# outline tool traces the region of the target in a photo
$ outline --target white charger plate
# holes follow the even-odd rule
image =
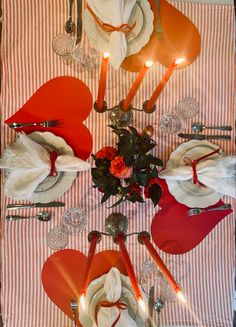
[[[104,274],[91,282],[88,287],[86,293],[86,297],[85,301],[86,305],[86,310],[83,309],[79,303],[79,319],[82,325],[88,327],[92,327],[95,322],[95,308],[97,303],[102,300],[106,299],[104,288],[104,284],[106,279],[107,274]],[[122,288],[121,301],[126,302],[128,311],[130,316],[134,319],[138,327],[144,327],[146,318],[145,316],[139,307],[132,287],[130,283],[129,277],[125,276],[126,275],[121,274],[121,280]],[[147,299],[145,293],[141,291],[143,299],[147,306]]]
[[[132,26],[133,23],[136,22],[135,26],[130,32],[126,34],[127,46],[127,51],[126,56],[129,56],[138,52],[147,44],[153,31],[153,27],[154,15],[151,9],[149,2],[146,0],[137,0],[131,13],[128,23]],[[94,18],[86,8],[83,15],[83,21],[84,29],[88,37],[99,51],[103,52],[108,51],[109,47],[110,35],[111,34],[101,29],[96,22]]]
[[[56,176],[49,176],[41,183],[37,187],[29,201],[34,202],[47,203],[55,200],[61,197],[71,186],[73,182],[76,178],[77,174],[76,172],[61,172]],[[49,150],[55,150],[58,154],[63,155],[67,155],[74,156],[74,153],[71,147],[67,144],[63,138],[57,136],[50,132],[34,132],[28,135],[32,140],[38,143],[44,147]]]
[[[169,191],[175,198],[179,202],[186,205],[191,208],[192,207],[206,208],[207,207],[215,204],[221,199],[222,195],[209,188],[193,184],[191,180],[185,181],[180,181],[166,180],[168,187]],[[184,157],[188,157],[194,160],[215,150],[219,147],[218,146],[207,141],[190,140],[189,142],[185,142],[181,144],[177,149],[172,152],[166,166],[167,169],[173,169],[185,164],[183,161]],[[218,157],[218,154],[216,154],[210,159]]]

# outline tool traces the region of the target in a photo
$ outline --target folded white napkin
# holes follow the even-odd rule
[[[113,267],[107,274],[104,286],[107,301],[111,302],[115,302],[120,299],[122,291],[121,278],[119,270],[117,268]],[[114,322],[117,318],[119,314],[118,309],[114,307],[105,308],[101,307],[98,313],[98,327],[111,327]],[[127,309],[123,310],[120,310],[120,318],[115,327],[137,327],[137,325],[131,317],[130,317]],[[94,323],[92,327],[97,327]]]
[[[123,24],[128,23],[128,21],[136,0],[86,0],[89,6],[97,17],[104,23],[109,24],[115,27],[118,27]],[[109,45],[109,49],[107,49],[111,55],[110,62],[112,66],[117,70],[126,56],[127,50],[127,45],[125,33],[119,31],[115,31],[111,33]]]
[[[236,198],[236,157],[233,156],[223,157],[219,157],[216,159],[210,159],[199,162],[196,167],[198,181],[217,192],[231,197]],[[193,175],[192,167],[184,165],[176,168],[170,169],[165,169],[159,173],[159,177],[164,179],[171,180],[188,180],[192,179]]]
[[[5,191],[6,195],[13,195],[15,199],[29,199],[39,184],[50,174],[51,166],[50,155],[48,151],[39,144],[30,139],[27,135],[21,133],[16,141],[8,146],[5,151],[2,158],[0,160],[0,167],[8,170],[5,186]],[[78,158],[67,155],[59,155],[55,162],[55,167],[56,171],[73,172],[87,170],[90,168],[90,164]]]

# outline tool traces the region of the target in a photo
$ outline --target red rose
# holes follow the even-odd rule
[[[155,184],[159,184],[158,182],[158,178],[156,177],[157,178],[150,179],[147,185],[146,187],[145,185],[144,194],[146,198],[150,198],[149,189],[151,185]]]
[[[129,195],[133,194],[132,193],[132,191],[133,191],[141,195],[142,191],[141,187],[137,184],[135,183],[134,183],[130,185],[129,190]]]
[[[114,147],[106,146],[101,149],[95,154],[96,158],[105,159],[110,160],[108,161],[112,161],[115,157],[117,155],[117,151]]]
[[[153,126],[149,125],[145,127],[142,132],[141,135],[145,135],[146,134],[150,137],[152,137],[154,133],[154,129]]]
[[[125,179],[130,178],[133,172],[133,167],[131,166],[126,166],[125,161],[123,156],[116,156],[111,162],[110,169],[110,173],[114,176],[120,179]]]

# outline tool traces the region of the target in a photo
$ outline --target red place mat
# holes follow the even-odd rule
[[[87,127],[83,125],[83,121],[87,118],[91,111],[92,107],[92,96],[88,87],[79,79],[72,77],[57,77],[47,82],[38,89],[31,97],[15,114],[4,122],[8,124],[15,122],[38,122],[46,120],[57,119],[60,121],[60,125],[50,128],[38,127],[25,127],[16,130],[19,131],[23,131],[27,134],[37,131],[48,131],[63,138],[73,149],[76,156],[84,160],[88,158],[92,149],[92,137]]]
[[[82,253],[76,250],[66,249],[67,250],[62,250],[55,253],[48,258],[44,264],[41,277],[43,286],[45,291],[49,297],[66,315],[72,319],[72,315],[70,307],[70,301],[73,299],[78,299],[81,291],[87,257]],[[121,273],[127,275],[123,260],[120,252],[116,251],[108,250],[99,253],[95,255],[93,261],[90,281],[108,272],[113,267],[117,267]],[[81,326],[81,325],[77,320],[77,326]]]
[[[178,203],[175,199],[169,192],[168,187],[164,179],[159,179],[159,182],[162,188],[163,192],[159,205],[162,209],[157,212],[152,221],[151,228],[151,232],[153,240],[158,247],[163,251],[170,254],[182,254],[190,251],[198,245],[220,221],[233,210],[218,211],[210,212],[190,217],[186,213],[190,208],[185,205]],[[210,207],[214,207],[225,203],[223,201],[219,201],[218,203]]]

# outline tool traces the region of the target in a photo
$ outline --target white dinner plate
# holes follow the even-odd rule
[[[177,201],[190,207],[196,207],[205,208],[212,205],[216,204],[220,199],[222,195],[209,188],[193,184],[191,180],[185,181],[180,181],[166,180],[170,193],[174,196]],[[192,141],[182,143],[177,149],[172,152],[166,166],[167,169],[171,169],[176,168],[184,164],[183,157],[188,157],[194,160],[215,150],[219,147],[218,146],[207,141],[190,140]],[[216,154],[210,159],[218,157],[218,154]]]
[[[61,172],[56,176],[49,176],[41,183],[37,187],[29,201],[34,202],[47,203],[55,200],[61,197],[71,186],[77,175],[76,172]],[[74,153],[71,147],[67,144],[63,138],[57,136],[50,132],[34,132],[28,135],[32,140],[40,144],[46,149],[50,151],[55,150],[57,154],[74,156]]]
[[[134,28],[130,32],[126,34],[127,46],[127,52],[126,56],[129,56],[138,52],[147,44],[153,31],[153,24],[154,16],[149,3],[147,0],[137,0],[132,11],[129,19],[128,24],[132,26],[134,22],[136,22]],[[94,18],[86,8],[83,15],[83,22],[85,31],[89,39],[93,42],[97,49],[103,52],[108,51],[110,38],[110,33],[103,30],[101,28],[96,22]]]
[[[87,289],[85,302],[86,304],[86,311],[79,304],[79,319],[82,325],[87,327],[91,327],[95,321],[95,308],[97,303],[102,300],[106,299],[104,288],[104,284],[106,279],[107,274],[105,274],[92,281],[89,285]],[[127,309],[131,317],[136,323],[138,327],[144,327],[146,318],[143,316],[145,316],[139,307],[132,287],[130,283],[129,277],[125,276],[126,275],[121,274],[121,280],[122,288],[121,301],[124,301],[127,305]],[[142,297],[147,306],[147,301],[146,296],[141,289]]]

